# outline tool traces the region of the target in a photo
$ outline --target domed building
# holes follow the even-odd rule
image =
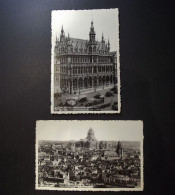
[[[80,141],[76,142],[75,147],[87,148],[92,149],[97,149],[98,147],[98,142],[96,138],[95,137],[94,132],[92,128],[91,127],[88,131],[87,136],[85,139],[81,139]]]
[[[90,128],[87,134],[87,135],[86,139],[90,141],[97,141],[94,135],[94,132],[92,128]]]
[[[108,150],[115,149],[115,153],[119,156],[122,156],[123,154],[123,148],[120,141],[119,143],[118,141],[118,145],[116,141],[98,141],[95,136],[94,130],[91,128],[90,128],[87,133],[87,135],[85,139],[81,139],[78,141],[70,141],[68,145],[69,148],[73,151],[75,151],[75,148],[80,148],[91,149]]]

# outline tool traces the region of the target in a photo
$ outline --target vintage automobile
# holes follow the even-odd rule
[[[92,106],[96,104],[96,99],[92,98],[88,98],[88,102],[84,105],[87,107]]]
[[[118,102],[114,102],[112,106],[113,111],[114,110],[118,110]]]
[[[110,91],[116,94],[117,94],[117,86],[114,86],[114,87],[110,89]]]
[[[80,103],[85,102],[87,101],[87,96],[86,95],[82,95],[84,96],[80,96],[78,99],[78,102],[82,102]]]
[[[108,97],[114,96],[112,92],[108,91],[108,93],[107,91],[105,96]]]
[[[66,104],[69,106],[75,106],[77,104],[76,99],[72,98],[67,98],[66,100]]]
[[[97,93],[94,97],[94,98],[99,99],[104,99],[104,96],[99,93]]]
[[[88,98],[88,102],[84,105],[87,107],[88,107],[100,104],[104,103],[104,99],[102,97],[102,99]]]

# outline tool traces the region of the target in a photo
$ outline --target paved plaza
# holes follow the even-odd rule
[[[112,110],[112,105],[115,101],[116,103],[118,99],[118,94],[114,94],[113,92],[113,96],[107,97],[105,96],[106,94],[106,92],[111,91],[109,90],[113,88],[113,86],[109,86],[104,88],[99,88],[93,91],[88,92],[77,95],[67,94],[69,93],[65,94],[62,94],[61,97],[55,97],[55,107],[59,106],[60,104],[60,102],[63,106],[66,105],[66,99],[71,98],[69,99],[73,98],[73,100],[76,96],[76,98],[80,98],[84,96],[88,97],[87,98],[87,99],[92,98],[99,93],[99,94],[104,96],[104,102],[105,103],[100,104],[96,104],[99,106],[103,104],[108,104],[109,102],[110,106],[100,109],[103,110]],[[76,107],[79,106],[81,106],[81,104],[79,101],[76,105]]]

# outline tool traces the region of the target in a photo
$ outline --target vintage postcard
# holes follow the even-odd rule
[[[98,120],[88,121],[80,121],[76,120],[70,121],[64,120],[54,121],[36,121],[36,169],[36,178],[35,189],[40,190],[81,191],[143,191],[143,121],[102,121]]]
[[[51,59],[51,114],[58,114],[95,113],[120,113],[121,109],[120,84],[120,66],[119,43],[119,12],[117,8],[115,9],[78,10],[64,10],[52,11],[51,18],[51,24],[52,36],[51,41],[52,47],[51,52],[52,54]]]

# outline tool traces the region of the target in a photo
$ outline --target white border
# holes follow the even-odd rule
[[[143,131],[143,121],[139,120],[134,120],[130,121],[130,120],[125,121],[119,120],[110,120],[107,122],[112,123],[112,122],[114,123],[123,122],[121,123],[133,122],[138,124],[141,123],[141,125],[142,129],[140,129],[142,132],[142,137],[140,137],[140,143],[141,150],[140,148],[141,154],[141,173],[140,188],[63,188],[53,187],[55,188],[49,187],[38,187],[38,137],[37,132],[43,129],[37,129],[37,127],[38,123],[45,122],[51,123],[54,122],[58,122],[58,127],[59,125],[59,123],[67,121],[68,120],[49,120],[45,121],[43,120],[39,120],[41,121],[36,121],[36,131],[35,150],[35,189],[38,190],[43,190],[62,191],[143,191],[144,189],[144,168],[143,163],[144,165],[143,157],[144,159],[143,146],[143,142],[144,138]],[[86,120],[86,122],[90,122],[90,123],[98,121],[98,122],[101,120]],[[71,121],[75,122],[76,121],[82,121],[83,123],[83,120],[69,120],[69,122]],[[102,120],[101,121],[102,123]]]
[[[111,8],[109,9],[100,9],[103,10],[107,10],[118,9],[118,30],[118,34],[117,34],[119,42],[119,49],[117,53],[117,75],[118,93],[118,111],[55,111],[54,108],[54,58],[53,60],[52,55],[54,55],[54,51],[52,49],[52,12],[51,13],[51,105],[50,110],[51,108],[51,114],[85,114],[119,114],[121,111],[121,88],[120,71],[120,47],[119,28],[120,25],[119,20],[119,9],[117,8]],[[76,11],[74,10],[66,10],[69,11]],[[82,10],[75,10],[78,11],[84,11]],[[96,9],[90,9],[93,10],[98,10]],[[56,11],[57,10],[52,10],[52,11]],[[59,11],[58,9],[57,11]]]

